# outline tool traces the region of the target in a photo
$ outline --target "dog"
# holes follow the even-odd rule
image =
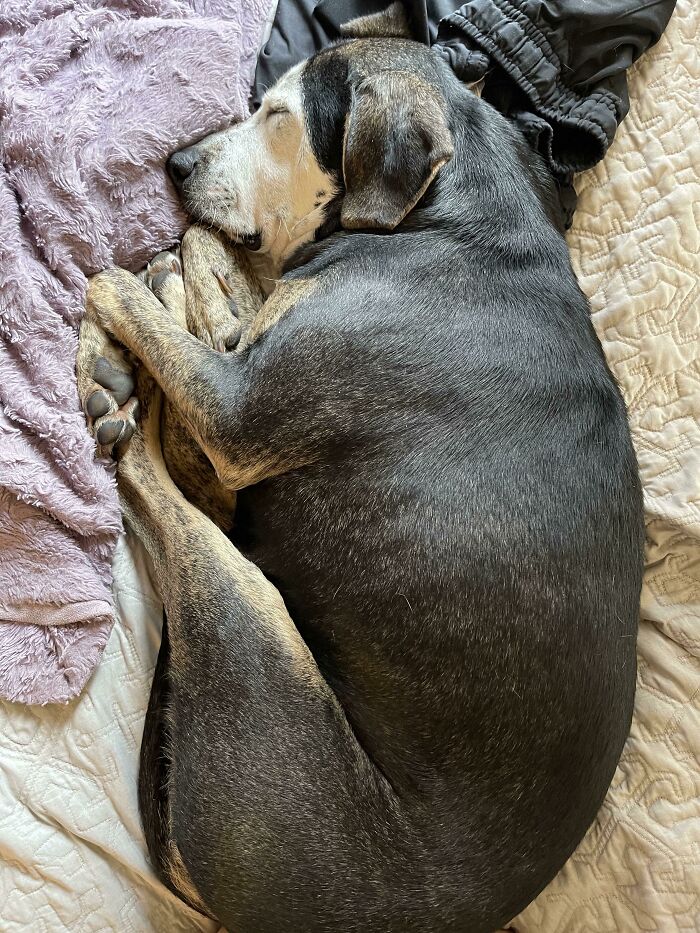
[[[253,117],[172,156],[168,168],[193,221],[180,250],[159,255],[141,279],[117,268],[98,274],[90,283],[79,351],[79,389],[99,453],[115,455],[125,520],[150,552],[167,619],[142,741],[139,801],[151,859],[165,885],[236,933],[486,933],[509,922],[546,886],[580,842],[605,797],[630,727],[635,686],[635,648],[644,543],[640,483],[623,401],[591,323],[589,307],[572,271],[549,171],[509,122],[462,83],[432,50],[401,38],[346,39],[292,69],[272,88]]]

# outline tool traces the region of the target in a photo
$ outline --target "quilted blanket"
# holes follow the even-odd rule
[[[700,67],[696,49],[700,12],[696,0],[680,0],[665,35],[630,74],[631,111],[602,165],[578,179],[579,207],[570,241],[575,267],[593,305],[594,321],[628,403],[646,496],[647,562],[642,599],[636,712],[630,738],[601,815],[561,874],[510,927],[517,933],[685,933],[700,930],[700,323],[697,205],[700,201],[700,136],[696,106],[700,93]],[[215,933],[216,925],[186,908],[156,882],[148,866],[136,806],[136,775],[141,731],[159,635],[160,612],[139,547],[121,539],[114,566],[118,619],[98,670],[82,697],[65,708],[30,708],[0,703],[0,929],[5,933],[165,933]]]

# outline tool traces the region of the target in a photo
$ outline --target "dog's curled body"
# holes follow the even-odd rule
[[[513,917],[562,866],[600,807],[629,728],[633,700],[642,536],[639,481],[623,403],[604,359],[554,215],[554,193],[516,131],[489,106],[458,88],[451,102],[455,153],[418,209],[394,233],[337,234],[302,252],[288,278],[314,279],[315,289],[250,352],[260,355],[256,369],[278,385],[279,407],[260,431],[313,437],[308,466],[238,493],[241,549],[277,584],[296,623],[360,742],[410,813],[404,858],[374,856],[401,869],[375,881],[382,897],[396,899],[386,916],[400,917],[399,905],[409,905],[412,922],[338,923],[337,929],[457,930],[472,933]],[[443,902],[463,905],[450,922],[430,912]],[[355,851],[340,870],[349,880],[356,874]],[[321,860],[306,869],[323,886],[324,866]],[[357,816],[373,824],[378,816],[369,811]]]
[[[643,537],[640,488],[624,403],[606,364],[557,219],[553,187],[541,162],[506,120],[463,87],[436,56],[409,42],[344,43],[304,64],[300,78],[309,135],[321,168],[342,183],[337,146],[348,146],[347,108],[357,106],[353,68],[374,80],[378,62],[426,83],[439,100],[453,152],[443,146],[426,190],[405,217],[370,228],[368,200],[345,207],[344,227],[300,248],[288,259],[281,285],[293,298],[220,370],[216,423],[217,449],[233,467],[215,466],[238,492],[233,544],[277,587],[301,640],[255,609],[258,584],[212,572],[209,587],[192,584],[185,615],[200,634],[173,655],[167,677],[166,723],[169,835],[203,904],[234,932],[487,933],[515,916],[558,871],[585,833],[604,798],[629,728],[635,685],[635,648]],[[398,164],[423,131],[401,114],[383,137],[384,165]],[[414,167],[405,165],[389,184],[388,205]],[[361,136],[370,158],[375,133]]]

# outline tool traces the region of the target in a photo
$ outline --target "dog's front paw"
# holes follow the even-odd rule
[[[195,225],[186,231],[182,244],[182,260],[186,301],[187,326],[190,332],[207,345],[220,352],[230,352],[238,346],[242,332],[238,302],[235,296],[241,297],[241,292],[236,290],[236,278],[239,273],[234,253],[226,247],[221,237]]]
[[[119,458],[123,455],[134,433],[139,412],[139,403],[134,394],[134,381],[130,366],[123,351],[110,339],[92,314],[88,312],[81,325],[77,365],[78,387],[80,399],[88,422],[88,427],[96,442],[99,456]]]
[[[179,248],[159,253],[138,276],[154,294],[179,323],[205,344],[220,352],[229,352],[237,347],[241,334],[241,328],[237,315],[237,309],[227,271],[215,269],[207,270],[206,277],[202,282],[201,256],[197,255],[197,262],[190,261],[190,276],[199,276],[196,282],[187,283],[183,276],[182,261]]]
[[[137,276],[153,293],[181,326],[187,329],[186,303],[179,246],[172,250],[167,250],[157,254]]]

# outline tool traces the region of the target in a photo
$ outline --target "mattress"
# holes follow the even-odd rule
[[[700,131],[696,104],[700,96],[700,66],[695,45],[700,16],[694,0],[680,0],[666,34],[631,72],[631,112],[603,163],[578,179],[580,203],[570,241],[574,265],[593,306],[594,322],[627,401],[645,490],[647,550],[638,651],[639,669],[635,716],[629,740],[600,816],[561,874],[510,927],[518,933],[667,933],[700,930],[700,309],[698,283]],[[140,737],[160,634],[161,606],[151,586],[148,561],[138,544],[122,538],[113,564],[118,619],[100,666],[82,697],[66,707],[28,708],[0,702],[0,930],[4,933],[103,933],[214,933],[218,926],[189,909],[159,884],[149,868],[137,810],[136,786]]]

